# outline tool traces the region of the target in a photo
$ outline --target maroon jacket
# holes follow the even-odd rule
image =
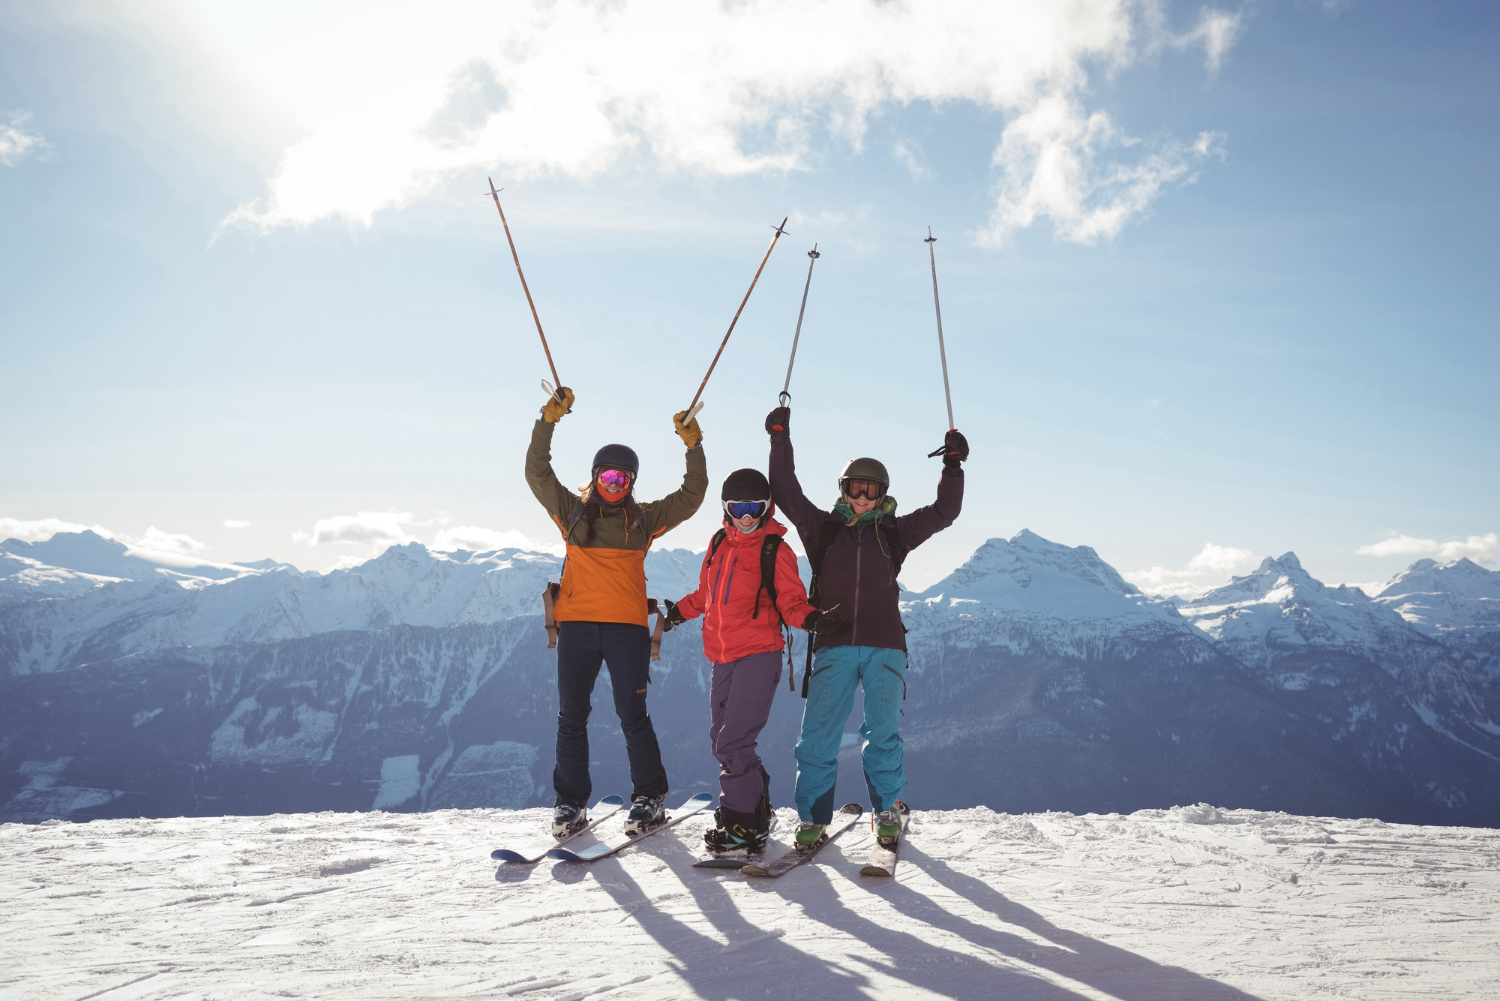
[[[832,520],[841,526],[824,558],[819,578],[819,608],[828,609],[838,606],[836,614],[851,620],[852,628],[839,637],[818,636],[814,648],[853,645],[905,650],[905,630],[901,621],[898,600],[899,591],[894,566],[880,531],[871,522],[847,527],[840,516],[817,505],[805,496],[795,474],[793,448],[788,435],[772,438],[769,469],[773,500],[779,512],[794,525],[806,551],[811,553],[817,545],[822,523]],[[954,522],[961,511],[964,479],[961,467],[944,467],[940,475],[936,503],[893,518],[900,538],[908,552]]]

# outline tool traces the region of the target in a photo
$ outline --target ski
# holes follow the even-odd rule
[[[638,834],[633,835],[622,832],[576,852],[563,847],[555,847],[547,852],[548,857],[565,861],[590,862],[609,856],[652,835],[675,825],[702,810],[712,802],[712,796],[707,793],[700,793],[690,798],[658,824]]]
[[[898,860],[900,842],[904,840],[910,812],[906,804],[898,802],[897,806],[900,817],[901,838],[893,845],[882,845],[878,839],[871,849],[867,862],[861,869],[861,876],[890,877],[894,876]]]
[[[604,796],[589,812],[589,822],[568,835],[556,840],[546,847],[521,851],[505,848],[498,848],[491,852],[491,859],[499,861],[534,863],[544,858],[551,849],[559,847],[594,828],[601,822],[621,809],[624,801],[620,796]]]
[[[777,857],[759,864],[746,864],[740,871],[747,876],[776,877],[812,858],[820,850],[859,819],[863,811],[859,804],[851,803],[842,807],[833,817],[819,841],[808,847],[794,847]]]
[[[777,818],[772,814],[767,844],[758,850],[738,849],[721,852],[709,851],[692,865],[696,868],[731,869],[738,870],[749,864],[759,864],[764,857],[766,849],[769,845],[769,835],[775,832],[778,825]]]

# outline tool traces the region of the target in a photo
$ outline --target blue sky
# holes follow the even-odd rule
[[[870,453],[889,464],[903,508],[931,500],[945,418],[924,233],[934,228],[956,422],[973,444],[963,519],[908,559],[908,585],[933,583],[986,539],[1028,528],[1062,543],[1089,545],[1143,587],[1191,592],[1290,549],[1327,582],[1380,582],[1419,556],[1500,558],[1496,161],[1500,148],[1500,6],[1402,3],[907,5],[826,4],[664,5],[451,5],[417,16],[377,5],[96,4],[64,10],[0,3],[0,533],[36,537],[58,523],[100,526],[121,537],[224,561],[272,556],[319,570],[409,539],[447,545],[554,540],[520,473],[547,368],[483,179],[495,176],[562,377],[579,399],[556,436],[559,473],[580,480],[597,445],[621,439],[642,452],[644,498],[675,488],[682,466],[669,415],[687,405],[781,216],[791,218],[706,393],[702,418],[712,479],[766,460],[762,417],[780,390],[812,242],[820,249],[791,388],[802,482],[829,496],[843,460]],[[718,519],[711,503],[664,544],[702,548]]]

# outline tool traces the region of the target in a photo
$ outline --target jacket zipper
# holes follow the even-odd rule
[[[860,525],[856,534],[856,569],[854,595],[854,602],[850,641],[852,645],[858,645],[857,641],[859,618],[859,598],[861,587],[861,570],[863,537],[865,525]]]
[[[735,569],[737,566],[738,557],[736,555],[731,562],[729,577],[726,581],[721,603],[727,606]]]

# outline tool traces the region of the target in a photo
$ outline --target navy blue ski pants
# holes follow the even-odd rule
[[[555,804],[587,805],[591,795],[587,725],[591,710],[591,696],[602,665],[607,664],[617,713],[625,739],[633,787],[632,795],[664,796],[669,789],[656,735],[646,706],[650,659],[650,633],[645,625],[569,621],[558,624],[558,678],[559,708],[554,777]]]

